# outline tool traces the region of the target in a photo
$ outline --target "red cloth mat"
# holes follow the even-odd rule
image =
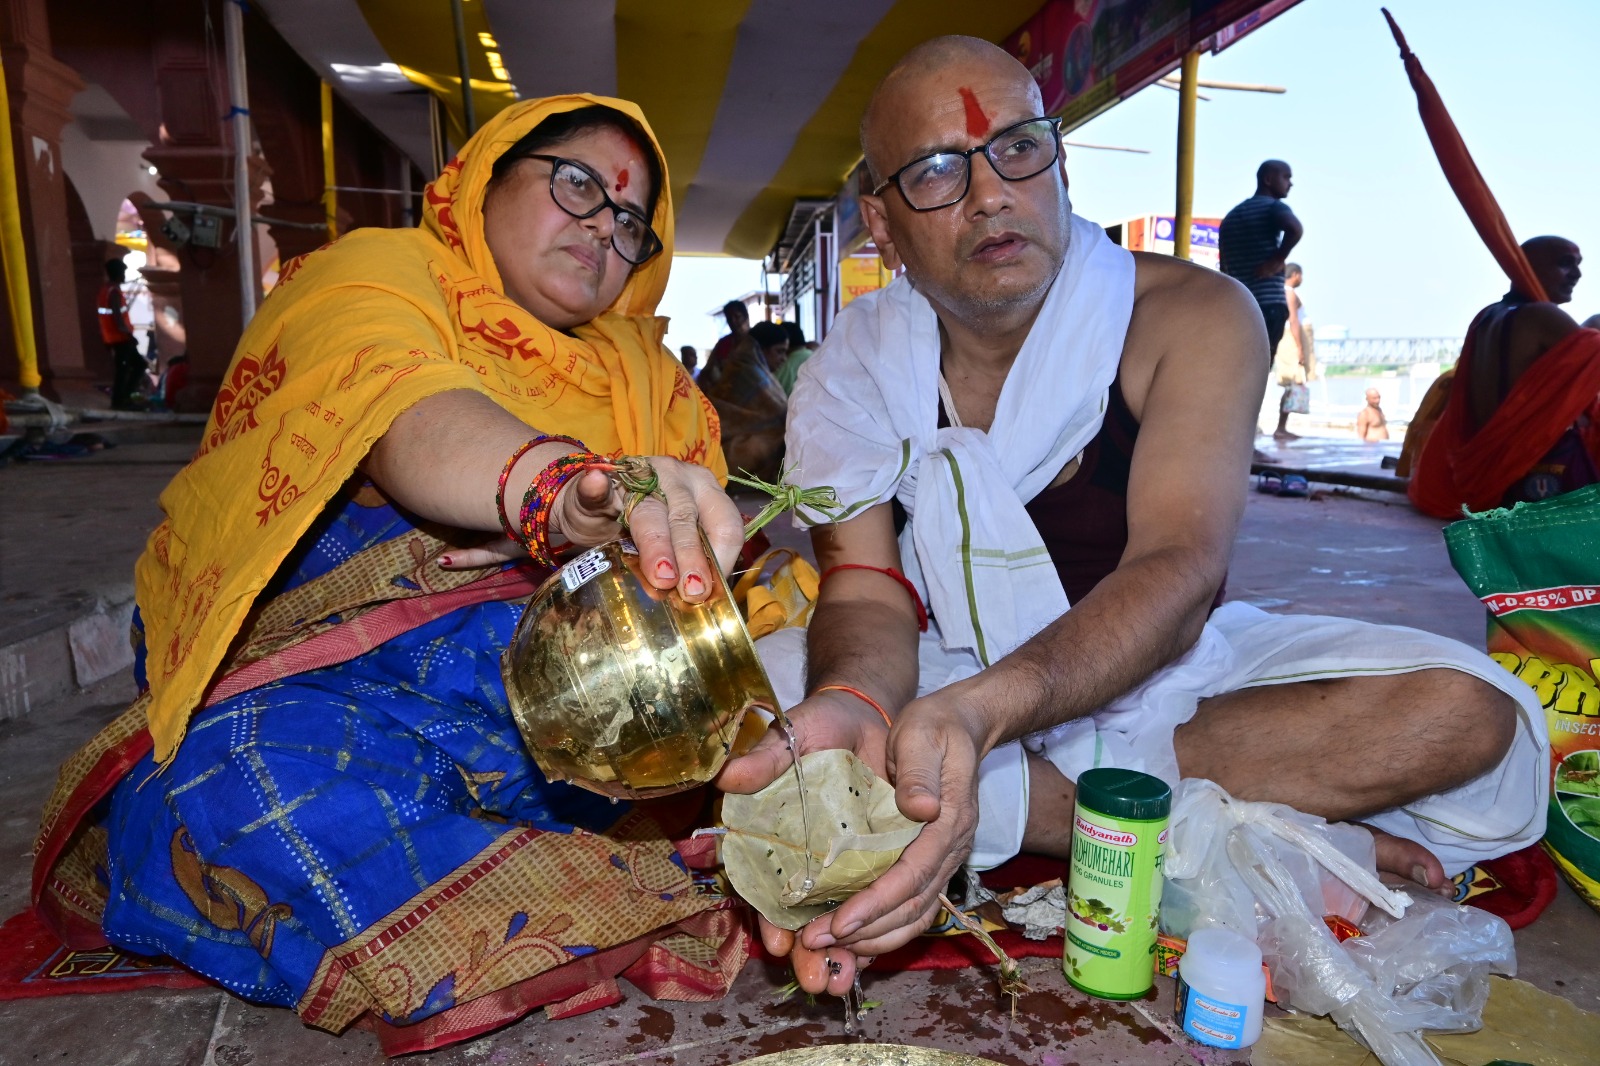
[[[7,920],[0,928],[0,1000],[150,988],[192,989],[206,987],[211,983],[166,959],[134,955],[111,948],[94,951],[73,951],[62,946],[30,909]],[[1535,920],[1555,897],[1559,881],[1554,864],[1541,847],[1535,846],[1474,867],[1458,883],[1457,899],[1502,917],[1515,930]],[[945,969],[993,965],[993,958],[980,942],[968,935],[924,936],[877,960],[872,969],[882,971]],[[1035,884],[1063,875],[1066,865],[1062,861],[1022,856],[982,876],[985,884],[997,891]],[[998,931],[993,937],[1014,958],[1062,956],[1062,938],[1059,934],[1043,941],[1030,941],[1015,931]],[[765,958],[757,940],[751,954]]]
[[[64,994],[120,991],[142,988],[192,989],[206,987],[211,983],[165,959],[133,955],[110,947],[98,950],[74,951],[63,946],[30,908],[0,924],[0,1000],[45,997]]]

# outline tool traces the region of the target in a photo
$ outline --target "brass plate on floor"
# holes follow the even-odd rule
[[[999,1066],[992,1060],[929,1048],[880,1044],[835,1044],[774,1053],[745,1061],[744,1066]]]

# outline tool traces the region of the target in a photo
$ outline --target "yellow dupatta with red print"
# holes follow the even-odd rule
[[[715,413],[662,343],[666,322],[652,314],[664,291],[674,246],[670,189],[661,189],[652,222],[665,250],[633,273],[614,306],[569,336],[548,327],[505,295],[484,235],[483,200],[495,159],[549,115],[604,103],[635,118],[650,133],[641,112],[627,101],[572,94],[519,104],[497,114],[426,190],[424,221],[416,230],[361,230],[291,263],[241,340],[211,414],[199,453],[161,495],[165,515],[136,566],[136,585],[146,636],[150,699],[147,712],[157,762],[168,762],[265,585],[398,414],[428,395],[457,388],[483,393],[541,432],[571,435],[606,454],[665,454],[706,465],[725,478]]]

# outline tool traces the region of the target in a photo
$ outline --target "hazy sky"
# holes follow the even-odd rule
[[[1218,56],[1202,57],[1200,78],[1285,86],[1286,95],[1212,91],[1198,106],[1195,214],[1219,216],[1253,192],[1255,167],[1265,158],[1282,157],[1293,166],[1295,186],[1288,200],[1307,228],[1293,256],[1307,272],[1302,292],[1313,321],[1366,337],[1460,335],[1476,310],[1499,296],[1507,285],[1445,183],[1417,116],[1414,97],[1377,3],[1366,0],[1303,0],[1298,6]],[[1590,251],[1600,273],[1600,220],[1592,197],[1600,172],[1600,83],[1590,73],[1600,35],[1600,0],[1389,0],[1388,5],[1438,88],[1518,238],[1557,232]],[[1076,211],[1103,224],[1140,214],[1172,214],[1178,96],[1154,85],[1069,135],[1069,139],[1147,148],[1151,155],[1068,149],[1073,200]],[[675,317],[668,343],[707,346],[721,331],[704,312],[760,284],[757,262],[678,258],[661,312]],[[1580,283],[1571,311],[1580,319],[1600,309],[1599,278]]]

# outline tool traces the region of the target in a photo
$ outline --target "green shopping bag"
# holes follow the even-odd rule
[[[1600,670],[1600,484],[1552,498],[1473,516],[1445,528],[1445,540],[1454,567],[1488,609],[1487,650],[1492,658],[1531,686],[1545,709],[1551,744],[1551,801],[1544,845],[1573,886],[1593,906],[1600,910],[1600,686],[1595,679]]]

